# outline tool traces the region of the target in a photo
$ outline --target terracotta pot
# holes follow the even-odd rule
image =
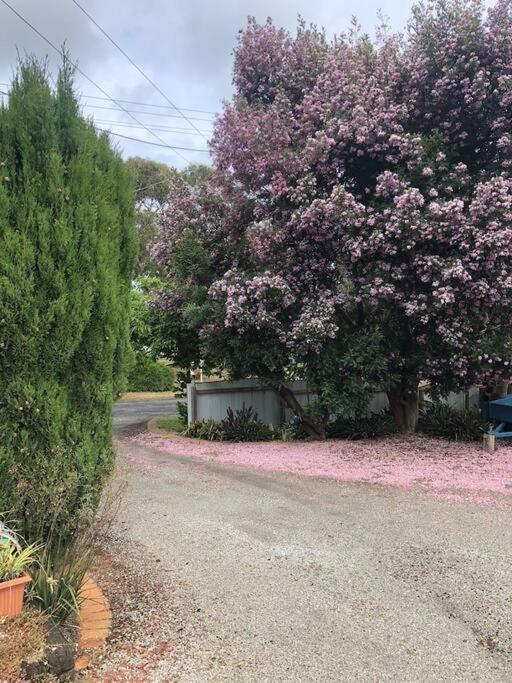
[[[16,579],[0,582],[0,616],[15,616],[21,612],[23,604],[25,586],[31,581],[30,576],[25,572]]]

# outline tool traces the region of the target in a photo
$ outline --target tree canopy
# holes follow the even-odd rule
[[[320,30],[300,23],[295,37],[268,21],[261,26],[252,18],[239,37],[234,64],[235,95],[217,121],[212,139],[215,176],[190,188],[180,177],[173,180],[161,239],[155,251],[169,282],[160,299],[161,307],[196,331],[201,354],[210,364],[226,368],[234,375],[254,375],[278,388],[290,406],[294,399],[281,391],[288,377],[304,376],[318,393],[320,411],[360,410],[365,395],[379,387],[387,391],[394,417],[403,428],[414,429],[417,418],[417,385],[422,378],[444,393],[489,377],[509,376],[512,359],[512,179],[512,2],[501,0],[486,10],[480,0],[433,0],[415,5],[405,35],[393,35],[382,25],[374,42],[355,26],[330,42]]]

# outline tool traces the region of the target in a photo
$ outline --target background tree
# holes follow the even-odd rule
[[[98,135],[93,126],[82,118],[73,90],[72,71],[65,62],[54,91],[50,87],[45,67],[30,59],[22,63],[12,85],[8,105],[0,110],[0,387],[0,510],[9,510],[27,541],[45,538],[51,527],[54,538],[65,544],[92,516],[113,460],[111,413],[113,399],[123,387],[131,355],[128,325],[129,295],[135,252],[132,175],[118,154],[113,150],[106,135]]]
[[[138,157],[132,157],[127,160],[128,165],[134,173],[135,181],[136,222],[138,241],[138,258],[136,268],[136,274],[140,276],[149,275],[157,275],[159,271],[157,265],[151,255],[151,248],[156,240],[159,226],[159,218],[166,203],[171,180],[178,172],[166,164],[149,159]]]
[[[203,164],[191,164],[180,172],[164,163],[141,157],[132,157],[127,160],[128,166],[133,170],[135,177],[136,223],[139,246],[136,272],[137,276],[156,276],[160,274],[158,266],[151,254],[151,250],[157,239],[162,214],[167,204],[169,192],[172,180],[179,176],[183,177],[189,184],[194,185],[201,180],[205,180],[211,172],[210,167]]]
[[[386,390],[397,424],[411,431],[417,424],[417,381],[425,378],[440,392],[466,387],[477,380],[509,375],[512,353],[509,326],[512,310],[512,187],[510,177],[512,158],[512,2],[500,0],[486,13],[479,1],[434,0],[416,5],[405,36],[392,36],[382,26],[374,43],[355,26],[330,43],[319,30],[300,24],[295,38],[270,22],[260,26],[252,19],[239,38],[234,67],[235,96],[216,123],[213,144],[216,178],[191,190],[178,180],[173,186],[160,245],[155,251],[170,283],[161,305],[197,332],[203,356],[237,374],[254,375],[276,387],[284,400],[301,415],[301,408],[283,387],[287,378],[303,376],[319,394],[321,411],[360,410],[365,394],[378,386]],[[322,429],[311,419],[310,432],[322,436]]]

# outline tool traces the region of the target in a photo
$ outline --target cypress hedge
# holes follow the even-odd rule
[[[134,223],[134,191],[131,173],[105,134],[99,135],[90,122],[83,118],[74,92],[72,70],[64,60],[55,88],[51,88],[45,66],[30,58],[20,63],[7,104],[0,111],[0,511],[8,513],[29,542],[58,531],[59,542],[72,537],[91,520],[100,498],[101,488],[113,464],[111,412],[113,399],[123,388],[131,359],[128,326],[130,285],[136,254]]]

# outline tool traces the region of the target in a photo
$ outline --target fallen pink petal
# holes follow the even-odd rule
[[[361,482],[399,487],[407,489],[422,489],[443,499],[456,502],[469,501],[482,505],[501,507],[512,503],[512,448],[501,447],[493,454],[484,453],[480,444],[471,444],[450,442],[418,435],[391,437],[379,440],[306,442],[214,443],[170,436],[165,438],[148,433],[143,433],[131,438],[132,442],[175,456],[194,458],[225,464],[250,467],[268,471],[289,473],[306,477],[316,477],[348,482]]]

